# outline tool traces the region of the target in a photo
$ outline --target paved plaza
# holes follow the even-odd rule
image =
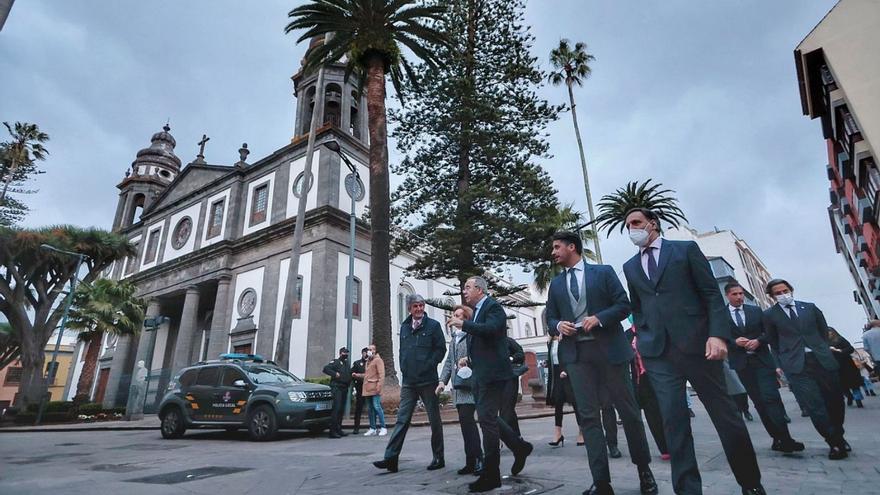
[[[466,493],[466,483],[476,478],[454,474],[464,461],[460,431],[455,423],[444,426],[447,468],[431,472],[424,470],[430,461],[429,428],[411,427],[401,458],[401,471],[390,475],[374,469],[369,461],[381,458],[387,438],[351,436],[336,441],[297,432],[283,432],[277,441],[262,443],[248,442],[245,432],[191,431],[181,440],[163,441],[157,430],[50,431],[0,432],[0,494],[190,494],[248,493],[259,494],[396,494],[423,493],[452,494]],[[804,453],[790,456],[769,451],[770,441],[757,419],[747,424],[758,452],[767,494],[880,494],[880,398],[867,397],[864,409],[847,408],[847,436],[855,451],[847,461],[828,461],[826,448],[805,417],[801,418],[790,392],[782,392],[792,419],[792,434],[807,445]],[[564,417],[567,442],[561,449],[546,445],[552,436],[552,417],[523,420],[520,424],[525,437],[536,446],[521,476],[505,478],[503,488],[493,493],[514,494],[580,494],[590,483],[585,450],[575,446],[574,418],[569,414]],[[739,495],[719,442],[699,401],[694,402],[697,416],[693,421],[698,456],[706,495]],[[616,494],[638,495],[636,471],[627,457],[610,460]],[[652,440],[648,439],[655,456],[652,466],[663,494],[672,494],[669,462],[661,461]],[[502,471],[508,471],[513,458],[507,450],[502,450]],[[627,453],[622,429],[618,435],[622,452]]]

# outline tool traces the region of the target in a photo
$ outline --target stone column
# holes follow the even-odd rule
[[[198,286],[189,286],[186,291],[181,320],[178,329],[172,362],[172,377],[178,373],[182,368],[191,364],[194,343],[195,343],[198,325],[198,313],[200,298],[200,292]]]
[[[218,359],[219,355],[226,352],[229,336],[229,327],[227,323],[227,316],[231,311],[229,307],[229,301],[230,295],[229,291],[231,280],[230,276],[226,275],[220,277],[218,281],[218,285],[210,331],[210,336],[207,355],[207,359]]]
[[[134,361],[134,365],[131,370],[131,379],[126,407],[125,419],[130,421],[143,419],[144,397],[146,393],[146,374],[150,371],[151,363],[146,363],[147,355],[150,353],[156,330],[148,331],[142,327],[138,341]],[[159,301],[155,298],[150,301],[145,315],[147,319],[159,316],[161,308]],[[116,364],[116,355],[112,364]],[[143,366],[140,361],[144,361]]]

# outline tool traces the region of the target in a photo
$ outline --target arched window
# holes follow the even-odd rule
[[[407,297],[415,293],[414,288],[408,283],[405,282],[400,284],[397,296],[398,316],[398,320],[401,324],[409,315],[406,303]]]
[[[356,277],[354,277],[350,286],[352,293],[352,303],[352,318],[360,320],[362,316],[362,283],[360,279]],[[349,313],[349,308],[346,307],[345,314],[347,318]],[[343,304],[347,306],[347,302]]]
[[[301,128],[300,135],[305,135],[309,133],[314,109],[316,90],[317,89],[313,86],[306,90],[305,95],[305,101],[303,105],[303,119],[301,123]]]
[[[341,126],[341,109],[342,91],[339,85],[332,83],[326,86],[325,97],[324,124],[330,124],[337,127]]]
[[[145,202],[145,194],[136,194],[133,198],[130,208],[128,216],[126,219],[124,226],[125,227],[132,225],[139,220],[144,208]]]
[[[361,134],[359,114],[358,112],[359,106],[359,98],[358,93],[353,91],[351,94],[350,121],[350,126],[349,131],[352,136],[357,139],[360,139],[360,132]]]

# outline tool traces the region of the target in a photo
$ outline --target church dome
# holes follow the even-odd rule
[[[176,140],[170,133],[170,127],[166,124],[161,131],[154,134],[151,139],[151,145],[147,148],[142,149],[137,153],[137,157],[131,167],[142,175],[151,167],[157,167],[162,168],[174,173],[179,172],[181,165],[181,161],[174,153],[174,149],[176,145]]]

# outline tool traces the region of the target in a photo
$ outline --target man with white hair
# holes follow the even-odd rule
[[[438,364],[444,360],[446,352],[445,336],[439,322],[425,315],[425,300],[420,294],[407,296],[406,304],[410,314],[400,327],[400,366],[402,377],[402,386],[400,394],[400,402],[395,429],[391,435],[383,460],[372,463],[378,468],[397,473],[398,467],[398,460],[411,420],[413,412],[419,399],[423,402],[431,427],[431,443],[433,459],[427,469],[432,470],[445,468],[443,436],[438,397],[434,391],[439,380],[438,373]]]

